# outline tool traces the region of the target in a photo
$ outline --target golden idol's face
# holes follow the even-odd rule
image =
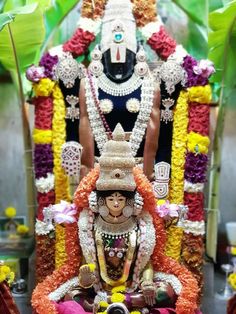
[[[109,209],[109,213],[114,217],[119,217],[122,213],[122,211],[126,204],[126,197],[125,197],[118,192],[115,192],[109,196],[105,198],[107,208]]]

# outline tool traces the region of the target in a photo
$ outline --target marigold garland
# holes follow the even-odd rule
[[[210,104],[212,97],[211,89],[210,85],[206,85],[204,86],[195,86],[188,89],[189,97],[189,101],[192,102],[208,104]]]
[[[155,212],[156,201],[152,189],[151,184],[145,176],[140,168],[136,167],[133,172],[134,172],[135,181],[137,186],[137,190],[144,199],[144,207],[152,216],[155,229],[156,233],[156,245],[151,259],[153,263],[153,267],[155,271],[161,271],[172,274],[176,275],[180,281],[183,287],[181,292],[177,300],[176,305],[176,314],[194,314],[197,307],[198,286],[196,281],[192,275],[188,270],[173,259],[165,255],[164,251],[166,239],[166,234],[163,221]]]
[[[56,305],[50,301],[48,297],[49,293],[57,289],[64,282],[78,274],[79,268],[79,260],[81,256],[80,249],[78,245],[78,235],[77,224],[66,225],[66,247],[71,253],[70,257],[67,262],[63,266],[56,270],[41,283],[37,285],[33,293],[32,298],[32,305],[34,309],[37,313],[44,314],[57,314]]]
[[[137,27],[142,27],[146,25],[151,22],[155,22],[157,19],[156,5],[156,1],[154,0],[132,0],[134,6],[133,7],[133,12],[136,22]]]
[[[84,0],[82,5],[81,12],[81,16],[84,17],[94,19],[94,20],[102,16],[104,11],[105,5],[107,1],[108,0],[93,0],[95,1],[88,0]]]
[[[167,240],[165,250],[166,255],[178,261],[180,261],[181,246],[182,244],[183,229],[177,226],[173,226],[175,225],[171,226],[166,230],[167,234]]]
[[[33,84],[33,89],[36,96],[37,97],[42,96],[46,96],[46,97],[50,96],[53,90],[55,83],[51,79],[47,78],[42,78],[37,84]]]
[[[55,228],[55,235],[56,239],[55,248],[55,265],[56,269],[60,267],[66,262],[67,256],[65,248],[65,228],[62,226],[57,224]]]
[[[61,148],[65,140],[66,135],[65,132],[66,125],[65,120],[65,105],[62,92],[57,84],[56,84],[53,91],[53,108],[54,112],[52,124],[53,138],[52,144],[54,156],[54,166],[53,170],[55,178],[55,189],[56,203],[59,203],[61,200],[70,201],[69,190],[69,185],[68,178],[65,173],[61,166]],[[60,266],[64,263],[66,259],[65,246],[65,234],[63,226],[56,225],[56,243],[55,250],[56,248],[55,256],[55,260],[56,268]]]
[[[172,147],[171,170],[170,193],[170,202],[176,204],[183,204],[184,188],[184,168],[186,149],[187,136],[188,116],[188,93],[182,90],[177,101],[176,107],[174,111],[173,134]]]
[[[152,258],[153,266],[155,271],[162,271],[176,275],[182,284],[182,290],[176,302],[176,314],[194,314],[197,307],[196,301],[198,289],[196,281],[193,277],[190,272],[174,260],[164,255],[164,250],[166,235],[164,228],[163,220],[155,214],[156,201],[152,191],[152,187],[140,168],[136,167],[134,170],[134,176],[138,191],[144,199],[144,207],[152,216],[154,225],[156,232],[156,244]],[[37,286],[33,293],[32,302],[33,307],[38,313],[43,314],[49,313],[52,314],[56,314],[56,307],[48,298],[49,293],[53,291],[62,284],[62,283],[76,275],[81,258],[81,255],[78,247],[76,227],[74,229],[74,233],[70,238],[66,238],[74,248],[73,251],[77,253],[73,255],[72,260],[68,258],[68,262],[50,276],[45,279],[45,281]],[[99,168],[97,167],[90,172],[81,182],[75,194],[75,201],[78,206],[78,214],[88,202],[88,196],[95,187],[96,181],[99,175]]]
[[[69,186],[68,179],[61,165],[61,148],[65,141],[66,136],[65,131],[66,126],[65,119],[65,105],[62,92],[57,84],[53,91],[53,103],[54,107],[53,108],[54,112],[52,124],[52,129],[53,139],[52,144],[54,156],[54,169],[53,169],[55,177],[55,183],[56,203],[59,203],[61,200],[70,201],[69,190]]]
[[[43,281],[48,275],[51,275],[55,268],[55,238],[52,238],[47,235],[46,236],[40,235],[36,235],[36,282],[39,283]]]

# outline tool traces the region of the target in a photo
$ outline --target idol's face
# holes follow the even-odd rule
[[[126,197],[119,193],[119,192],[115,192],[109,196],[105,198],[106,205],[109,210],[110,215],[114,217],[119,217],[122,213],[122,211],[126,204]]]

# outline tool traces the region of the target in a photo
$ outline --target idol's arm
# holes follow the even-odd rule
[[[82,176],[86,175],[87,172],[94,167],[94,142],[93,135],[88,116],[86,102],[85,94],[84,79],[82,79],[80,85],[80,91],[79,95],[80,103],[80,115],[79,130],[79,134],[80,144],[81,144],[83,148],[82,157],[81,164],[82,162],[82,172],[86,172],[81,174],[83,175]]]
[[[152,180],[154,176],[153,172],[155,160],[156,153],[158,148],[158,142],[160,126],[160,92],[159,87],[157,84],[155,87],[154,95],[152,112],[151,113],[149,122],[147,128],[144,151],[144,161],[143,168],[145,175],[149,178],[147,179]]]

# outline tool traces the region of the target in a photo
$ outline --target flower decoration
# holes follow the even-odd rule
[[[43,193],[47,193],[52,190],[54,189],[54,185],[55,179],[54,175],[51,173],[47,173],[46,179],[45,177],[41,177],[41,178],[35,180],[35,184],[38,192]]]
[[[21,224],[17,226],[17,232],[18,234],[23,236],[28,234],[29,230],[29,227],[23,224]]]
[[[189,117],[188,132],[192,131],[200,134],[204,136],[208,136],[209,132],[209,120],[210,108],[208,104],[190,103],[189,104]]]
[[[196,103],[210,104],[212,96],[211,89],[210,85],[206,85],[204,86],[194,86],[188,89],[189,102]]]
[[[63,46],[63,50],[66,52],[71,52],[73,55],[78,56],[79,56],[85,53],[87,50],[90,44],[95,40],[95,36],[94,34],[89,32],[90,31],[85,31],[81,28],[78,28],[75,33],[70,40],[67,41]]]
[[[8,284],[12,284],[12,283],[14,280],[15,276],[14,272],[12,272],[9,266],[5,265],[1,262],[0,267],[0,283],[4,281],[7,281]]]
[[[147,42],[150,46],[157,54],[161,56],[161,58],[166,59],[173,53],[174,53],[176,47],[176,43],[175,40],[170,37],[163,26],[161,26],[159,32],[154,33],[151,37]]]
[[[59,204],[53,205],[54,217],[55,222],[59,224],[68,223],[72,223],[76,221],[75,217],[76,211],[75,205],[62,200]]]
[[[193,66],[193,72],[198,75],[200,75],[205,78],[209,78],[214,72],[215,74],[215,69],[213,64],[214,63],[209,60],[203,60],[205,59],[201,60],[200,60],[197,65]]]
[[[189,151],[195,153],[200,153],[207,154],[208,152],[208,147],[210,143],[210,140],[208,136],[203,136],[197,133],[191,131],[188,135],[188,139],[187,146]]]
[[[55,67],[58,62],[58,57],[57,55],[53,56],[48,52],[42,56],[42,57],[39,63],[40,66],[44,68],[44,73],[45,77],[52,79],[54,79],[54,71]]]
[[[52,142],[52,131],[50,130],[43,130],[34,128],[33,133],[33,139],[35,144],[51,144]]]
[[[233,273],[229,275],[228,280],[228,281],[234,290],[236,290],[236,273]]]
[[[206,173],[208,161],[208,156],[205,154],[198,154],[190,152],[186,154],[185,170],[184,177],[186,180],[194,184],[200,183],[204,183],[206,180]]]
[[[155,22],[156,20],[156,1],[150,0],[133,0],[133,13],[136,20],[136,23],[138,27],[142,27],[151,22]]]
[[[5,208],[4,212],[6,217],[11,219],[15,217],[16,215],[16,209],[13,207],[8,207],[6,208]]]
[[[34,92],[37,97],[40,96],[50,96],[51,92],[52,93],[55,83],[56,82],[54,82],[48,78],[42,78],[39,82],[34,84],[33,87]]]
[[[40,96],[42,97],[35,97],[33,98],[33,102],[35,110],[35,117],[34,126],[36,129],[49,130],[52,128],[53,107],[52,97],[44,97]]]
[[[40,79],[45,78],[44,67],[40,66],[31,65],[26,71],[26,78],[30,81],[34,83],[41,81],[40,80]]]
[[[164,203],[165,204],[157,205],[156,210],[160,217],[166,217],[164,216],[174,217],[178,217],[179,213],[178,214],[179,209],[178,205],[174,204],[170,204],[169,200]]]

